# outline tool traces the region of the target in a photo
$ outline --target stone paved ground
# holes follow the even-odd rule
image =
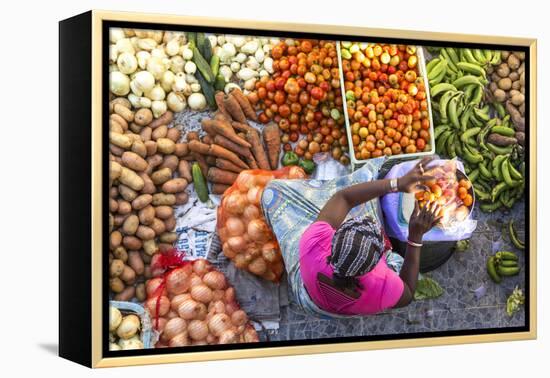
[[[441,285],[445,291],[442,296],[434,300],[416,301],[406,307],[358,319],[332,320],[321,320],[304,314],[293,304],[281,308],[282,316],[279,330],[261,334],[262,339],[271,341],[284,340],[315,339],[343,336],[361,336],[399,334],[453,330],[463,330],[517,326],[523,326],[525,321],[525,313],[523,309],[512,317],[508,317],[505,310],[506,298],[517,284],[524,290],[525,277],[523,252],[516,250],[510,242],[506,227],[509,220],[514,217],[520,235],[523,239],[524,221],[524,203],[518,203],[511,211],[485,214],[475,208],[474,218],[478,220],[478,226],[471,239],[469,248],[464,252],[457,252],[441,267],[427,274]],[[487,275],[485,265],[487,257],[499,250],[513,250],[519,255],[522,269],[518,276],[507,278],[499,285],[494,284]],[[482,286],[486,287],[486,293],[478,299],[473,291]]]

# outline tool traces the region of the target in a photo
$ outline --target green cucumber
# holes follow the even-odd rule
[[[205,35],[204,33],[197,33],[197,38],[196,43],[197,47],[206,61],[209,63],[212,57],[212,47],[210,41]]]
[[[210,62],[210,66],[213,73],[216,78],[217,78],[219,71],[220,64],[220,60],[219,56],[215,55],[211,57]]]
[[[209,199],[208,187],[205,179],[201,171],[199,164],[195,162],[192,167],[192,172],[194,187],[198,197],[201,202],[207,202]]]
[[[196,65],[199,72],[203,75],[205,80],[210,83],[214,82],[215,78],[214,74],[210,66],[209,62],[207,62],[200,52],[197,47],[192,44],[190,44],[193,54],[193,61]]]
[[[195,75],[201,87],[201,90],[205,97],[208,105],[210,108],[216,110],[217,108],[217,104],[215,100],[215,91],[213,85],[208,82],[207,82],[200,71],[196,71]]]

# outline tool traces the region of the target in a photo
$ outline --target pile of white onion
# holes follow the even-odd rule
[[[235,296],[235,289],[229,285],[223,273],[217,271],[207,260],[199,259],[193,262],[172,270],[164,276],[152,278],[145,284],[148,298],[144,305],[152,317],[154,327],[159,333],[159,340],[154,347],[177,347],[191,345],[224,344],[252,342],[259,341],[258,336],[253,326],[249,322],[247,314],[240,308]]]
[[[250,171],[244,171],[240,173],[233,186],[225,192],[218,213],[218,234],[223,244],[222,248],[225,256],[232,260],[237,268],[246,270],[269,281],[278,282],[283,274],[284,266],[279,246],[275,236],[266,222],[261,210],[261,196],[267,183],[275,178],[286,179],[298,179],[306,177],[305,171],[296,166],[280,171],[266,171],[258,174]]]
[[[120,350],[143,349],[144,347],[143,343],[140,338],[141,320],[136,314],[130,314],[123,316],[119,309],[110,305],[109,332],[109,340],[110,338],[109,350]]]

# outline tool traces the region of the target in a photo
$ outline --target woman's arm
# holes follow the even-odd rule
[[[353,185],[338,192],[332,196],[319,213],[317,220],[326,222],[336,229],[342,224],[350,210],[359,205],[386,194],[391,191],[389,179],[382,179]],[[424,169],[433,157],[427,157],[418,162],[413,169],[403,176],[397,179],[397,186],[399,191],[408,192],[412,192],[425,181],[432,180],[432,176],[424,175]]]
[[[412,243],[407,245],[406,253],[403,265],[400,273],[400,277],[404,284],[404,290],[402,296],[394,307],[402,307],[408,305],[413,299],[419,272],[419,265],[421,248],[412,244],[422,244],[423,235],[433,227],[441,218],[440,213],[441,207],[434,202],[427,203],[422,209],[419,209],[418,200],[415,204],[415,208],[409,222],[409,233],[408,240]]]
[[[323,221],[329,223],[335,230],[342,224],[350,210],[356,206],[388,193],[390,190],[390,179],[378,180],[353,185],[342,190],[334,194],[325,205],[320,212],[316,221]]]

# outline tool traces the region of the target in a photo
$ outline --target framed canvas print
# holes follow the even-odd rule
[[[60,22],[60,356],[87,366],[96,367],[526,339],[536,338],[536,41],[531,39],[375,29],[344,26],[273,23],[178,16],[91,11]]]

